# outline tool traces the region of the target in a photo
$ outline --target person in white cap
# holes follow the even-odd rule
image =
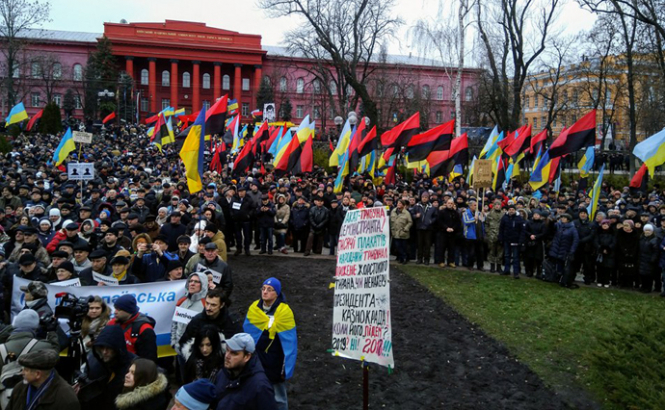
[[[226,351],[223,370],[217,373],[215,383],[217,395],[220,399],[215,409],[219,410],[276,410],[277,406],[274,397],[274,391],[255,352],[255,345],[253,337],[246,333],[239,333],[226,340]]]

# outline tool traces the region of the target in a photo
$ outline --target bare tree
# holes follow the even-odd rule
[[[469,18],[476,0],[458,0],[448,5],[453,10],[446,9],[443,2],[439,2],[439,10],[435,18],[427,19],[422,19],[418,21],[412,30],[417,47],[427,56],[434,55],[438,58],[446,74],[452,85],[451,90],[452,98],[455,103],[455,118],[462,119],[462,111],[461,82],[467,56],[466,47],[466,33],[470,25]],[[461,121],[456,121],[456,134],[461,135]]]
[[[45,93],[46,99],[45,101],[47,104],[53,101],[54,92],[62,83],[65,77],[62,65],[58,56],[52,53],[43,53],[32,59],[32,64],[39,66],[39,71],[33,78],[37,79],[42,89]]]
[[[551,34],[556,18],[560,0],[477,0],[476,11],[476,24],[486,57],[489,70],[489,84],[484,84],[491,109],[490,114],[502,129],[514,129],[518,126],[522,110],[522,100],[523,88],[529,74],[529,70],[546,48],[548,38]]]
[[[20,55],[24,49],[27,43],[24,33],[29,29],[37,27],[44,23],[49,21],[50,4],[46,1],[34,0],[0,0],[0,51],[4,58],[4,83],[8,104],[12,107],[18,100],[14,72],[20,64]]]
[[[580,0],[580,2],[594,12],[601,14],[610,14],[618,19],[619,34],[622,44],[622,50],[621,59],[626,68],[626,81],[628,96],[629,138],[628,149],[632,151],[637,142],[637,135],[636,80],[635,57],[638,35],[638,30],[640,22],[634,14],[620,0],[606,0],[600,1]],[[634,174],[635,168],[635,162],[630,160],[630,172]]]
[[[561,37],[552,40],[548,47],[546,58],[541,63],[542,68],[541,73],[530,76],[528,86],[533,90],[535,98],[542,97],[543,105],[547,113],[546,122],[542,124],[543,128],[548,130],[548,136],[552,138],[552,125],[559,113],[564,112],[569,108],[568,99],[562,96],[568,92],[563,92],[576,77],[570,69],[570,60],[571,48],[576,46],[575,39],[568,37]]]
[[[288,33],[286,41],[290,50],[298,52],[308,58],[325,60],[329,60],[337,73],[336,80],[342,79],[354,90],[358,100],[362,101],[365,115],[369,117],[372,123],[376,123],[377,117],[376,103],[370,97],[367,81],[372,71],[372,61],[384,40],[393,34],[395,29],[401,25],[401,20],[392,14],[393,0],[259,0],[258,5],[275,17],[294,15],[302,17],[306,23]],[[338,91],[343,87],[337,87]]]

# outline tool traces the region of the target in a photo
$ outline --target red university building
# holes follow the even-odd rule
[[[335,127],[333,117],[346,115],[322,87],[330,89],[333,95],[337,95],[335,82],[324,85],[311,74],[315,61],[287,54],[282,47],[262,46],[261,36],[240,33],[209,27],[202,23],[167,20],[163,23],[104,23],[104,34],[41,30],[31,30],[24,35],[30,41],[23,58],[22,69],[13,71],[17,83],[22,84],[21,96],[30,116],[43,107],[49,98],[62,107],[63,95],[70,88],[77,97],[74,117],[83,118],[82,102],[84,71],[88,57],[96,48],[97,40],[104,35],[111,41],[113,54],[117,56],[119,69],[127,72],[134,81],[133,101],[142,120],[166,107],[185,108],[187,112],[198,111],[202,105],[209,106],[223,94],[238,100],[239,110],[245,122],[251,121],[251,110],[256,109],[256,98],[262,79],[269,79],[279,112],[281,103],[289,98],[292,108],[292,121],[297,124],[307,114],[317,121],[317,127],[329,130]],[[401,115],[404,106],[416,100],[424,107],[418,110],[427,117],[429,126],[447,121],[454,115],[454,102],[451,98],[451,73],[431,61],[408,56],[387,56],[382,64],[376,63],[376,82],[373,86],[380,113],[379,118],[387,125]],[[463,72],[461,91],[464,104],[473,104],[477,97],[477,81],[480,70],[468,69]],[[53,70],[58,80],[47,93],[42,70],[36,56],[51,55],[57,61]],[[2,107],[3,115],[9,110],[5,103]],[[462,124],[469,123],[468,118],[461,118]]]

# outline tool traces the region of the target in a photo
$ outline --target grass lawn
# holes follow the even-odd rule
[[[584,389],[607,409],[665,409],[665,327],[665,299],[633,292],[610,289],[583,287],[573,290],[564,289],[554,284],[528,279],[515,280],[510,276],[469,272],[465,270],[447,270],[406,265],[402,269],[451,305],[470,321],[479,325],[490,335],[505,344],[511,352],[532,369],[552,388],[561,392]]]

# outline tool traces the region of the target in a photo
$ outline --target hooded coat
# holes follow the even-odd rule
[[[136,356],[127,351],[123,330],[118,326],[111,326],[107,325],[94,342],[93,347],[107,347],[113,349],[116,358],[110,363],[105,363],[94,348],[87,356],[88,363],[85,373],[85,379],[78,394],[82,407],[98,410],[116,410],[114,403],[117,396],[121,393],[124,383],[124,377]]]
[[[203,312],[205,305],[205,300],[208,290],[208,281],[207,276],[202,272],[192,272],[187,278],[185,288],[188,289],[190,280],[193,276],[197,276],[201,282],[202,286],[200,291],[191,295],[187,289],[185,296],[178,301],[176,305],[182,308],[198,312]],[[171,344],[179,353],[179,346],[178,342],[184,333],[187,326],[187,324],[173,321],[171,327]]]
[[[557,259],[564,260],[570,255],[575,253],[579,243],[579,238],[573,222],[564,223],[560,221],[555,224],[556,232],[550,248],[549,253],[550,256]]]
[[[169,392],[169,385],[166,377],[163,373],[158,373],[157,379],[151,383],[144,386],[137,387],[131,391],[121,394],[116,398],[115,403],[118,410],[152,410],[165,409],[170,401],[171,395]]]

